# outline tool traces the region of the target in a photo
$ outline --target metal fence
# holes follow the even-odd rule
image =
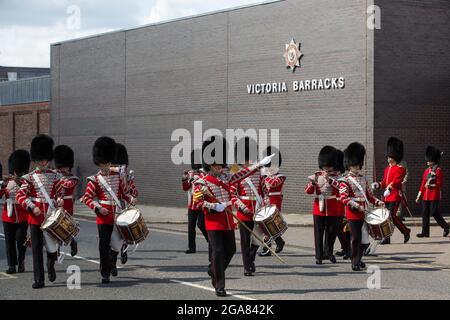
[[[10,81],[0,82],[0,106],[4,105],[8,105],[29,103],[50,101],[50,97],[51,85],[50,76],[43,76],[34,78],[20,80],[14,81]]]

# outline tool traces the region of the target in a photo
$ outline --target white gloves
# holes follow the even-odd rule
[[[387,188],[384,193],[384,197],[388,197],[391,193],[391,189],[389,188]]]
[[[258,166],[264,166],[269,164],[274,156],[276,155],[274,154],[271,155],[266,157],[261,160],[258,164]]]
[[[226,206],[222,203],[216,203],[214,209],[215,211],[219,212],[223,212],[225,210]]]

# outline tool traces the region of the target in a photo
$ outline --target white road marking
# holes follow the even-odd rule
[[[171,282],[173,282],[184,285],[200,289],[206,290],[211,292],[215,292],[215,289],[208,287],[192,283],[188,282],[178,281],[180,280],[174,280],[170,279]],[[243,300],[257,300],[257,299],[245,296],[240,295],[236,295],[228,291],[227,293],[229,297],[230,296]]]

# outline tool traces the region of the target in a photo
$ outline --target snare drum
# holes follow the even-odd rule
[[[392,236],[394,231],[394,224],[390,218],[389,211],[385,208],[380,208],[375,210],[374,210],[367,214],[365,218],[365,221],[367,224],[369,234],[373,239],[378,240],[382,240],[388,238]]]
[[[76,236],[79,232],[79,226],[77,222],[70,216],[65,209],[61,207],[53,210],[45,219],[41,227],[41,229],[49,234],[53,238],[57,241],[63,243],[67,245],[71,242],[72,238]]]
[[[272,206],[268,207],[265,207],[259,210],[255,215],[254,221],[260,226],[263,232],[271,241],[285,233],[288,228],[287,222],[286,222],[281,213],[276,206]]]
[[[129,208],[119,215],[116,220],[116,226],[123,240],[128,244],[134,244],[142,242],[148,236],[149,232],[141,213],[137,208]]]

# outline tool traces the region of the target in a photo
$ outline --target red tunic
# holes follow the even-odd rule
[[[63,175],[61,182],[58,186],[59,190],[59,195],[60,193],[64,200],[63,208],[71,215],[73,215],[74,211],[74,201],[73,196],[75,189],[79,182],[79,178],[75,176],[69,175],[65,175],[61,172]]]
[[[4,196],[6,200],[3,207],[2,216],[2,221],[10,223],[22,223],[28,221],[28,213],[16,200],[16,194],[19,188],[15,180],[10,180],[7,184],[5,188],[0,190],[0,199]],[[7,201],[12,199],[11,213],[11,217],[8,216],[8,210]]]
[[[182,179],[182,187],[183,191],[187,192],[188,198],[188,209],[193,210],[195,210],[195,206],[193,200],[193,195],[194,185],[196,181],[205,177],[205,172],[201,170],[197,171],[191,171],[193,172],[193,176],[189,178],[185,179]]]
[[[316,173],[317,177],[317,183],[314,184],[310,181],[305,188],[305,192],[311,195],[315,195],[313,206],[313,215],[320,216],[340,216],[341,212],[338,203],[338,198],[339,194],[338,189],[338,185],[336,184],[333,185],[333,180],[329,179],[338,175],[330,175],[326,179],[323,172]]]
[[[211,231],[215,230],[228,231],[233,230],[237,227],[233,220],[230,187],[244,179],[256,171],[257,167],[253,166],[241,170],[233,175],[222,175],[219,177],[212,176],[211,174],[207,174],[203,179],[199,179],[195,184],[194,191],[194,209],[204,209],[206,230]],[[221,202],[227,206],[226,210],[222,212],[217,212],[213,209],[216,202]],[[213,195],[211,196],[202,191],[202,188],[206,188]],[[195,196],[200,193],[199,197]]]
[[[279,174],[269,176],[263,176],[263,189],[265,196],[269,198],[270,205],[276,205],[277,209],[281,211],[283,196],[282,191],[284,184],[286,180],[286,176]]]
[[[85,193],[82,198],[83,203],[93,210],[97,208],[105,208],[109,211],[106,216],[99,214],[97,214],[96,224],[114,224],[116,209],[116,204],[113,198],[100,182],[99,180],[99,176],[103,176],[103,177],[112,189],[119,201],[122,199],[129,203],[132,201],[132,197],[129,193],[129,190],[123,179],[120,179],[120,174],[112,171],[108,172],[101,171],[93,176],[89,177]]]
[[[383,180],[380,184],[382,189],[386,189],[390,185],[392,186],[392,190],[389,196],[385,197],[385,202],[397,202],[401,201],[401,196],[402,184],[404,180],[406,173],[406,169],[399,165],[389,166],[385,168]]]
[[[433,178],[431,174],[433,170],[432,168],[427,168],[424,172],[422,182],[420,188],[418,197],[426,201],[440,201],[442,198],[442,194],[441,190],[443,183],[443,173],[440,167],[435,168],[435,178]],[[425,186],[430,179],[430,182],[428,187]]]
[[[24,209],[28,210],[28,224],[37,225],[41,225],[45,218],[45,215],[49,207],[46,199],[39,187],[37,182],[35,181],[34,174],[38,176],[51,200],[55,203],[52,204],[56,207],[56,199],[61,196],[57,193],[58,189],[58,185],[61,181],[62,175],[52,169],[46,169],[42,171],[37,169],[32,172],[22,177],[22,183],[16,195],[16,200]],[[35,216],[32,212],[35,207],[39,208],[43,214]]]
[[[368,201],[374,205],[378,205],[380,201],[373,196],[370,190],[366,177],[359,174],[357,175],[351,172],[350,172],[341,179],[340,178],[339,190],[340,200],[345,206],[346,210],[346,214],[347,220],[364,220],[365,216],[364,212],[357,209],[358,206],[364,209],[367,209],[367,204],[364,195],[356,185],[351,179],[352,178],[356,180],[364,191]]]
[[[237,217],[243,221],[252,221],[257,207],[257,195],[262,202],[262,179],[258,170],[255,173],[235,184],[230,186],[231,200],[233,205],[237,210]],[[256,196],[254,192],[250,186],[249,182],[250,180],[257,192]]]

